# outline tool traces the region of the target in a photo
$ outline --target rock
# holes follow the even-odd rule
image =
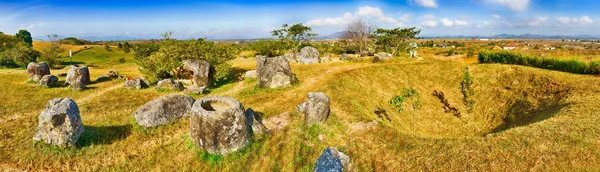
[[[248,125],[252,130],[254,134],[267,134],[268,132],[268,130],[264,125],[262,121],[262,119],[252,108],[248,108],[245,112],[246,117],[248,122]]]
[[[67,73],[66,80],[66,84],[68,84],[75,90],[81,90],[86,88],[86,84],[90,84],[90,76],[89,71],[87,66],[81,66],[71,65]]]
[[[46,75],[50,75],[50,70],[49,65],[44,62],[36,63],[38,62],[32,62],[28,64],[27,68],[27,72],[29,76],[30,79],[36,82],[38,82],[42,77]]]
[[[304,113],[305,117],[305,125],[310,126],[323,123],[328,117],[330,110],[330,98],[322,92],[308,92],[308,101],[301,104],[296,108],[300,113]]]
[[[96,79],[98,81],[106,81],[119,78],[120,77],[117,71],[116,70],[112,70],[110,71],[108,72],[110,73],[101,76]]]
[[[206,87],[204,85],[203,87],[191,86],[192,87],[188,87],[184,89],[184,92],[189,93],[199,94],[203,94],[204,90],[205,92]]]
[[[285,53],[284,56],[288,61],[293,63],[297,63],[298,61],[297,56],[298,58],[299,54],[295,54],[291,52],[287,53]]]
[[[162,96],[148,102],[139,108],[133,114],[138,124],[145,127],[153,127],[166,124],[170,122],[181,118],[190,114],[192,106],[195,101],[191,96],[185,95],[173,94]]]
[[[159,81],[156,86],[155,89],[163,89],[179,91],[183,91],[184,89],[183,84],[179,82],[177,82],[172,79],[166,79]]]
[[[246,71],[244,75],[244,78],[257,78],[257,71],[255,70],[248,70],[250,71]]]
[[[269,129],[269,132],[280,131],[284,129],[289,123],[290,117],[290,115],[287,111],[276,116],[271,117],[263,121],[263,123],[265,126],[265,127]]]
[[[85,130],[81,120],[77,104],[71,98],[56,98],[51,100],[50,100],[46,106],[46,110],[42,112],[38,118],[38,124],[37,131],[33,139],[35,141],[45,141],[46,143],[56,145],[62,147],[66,147],[75,146],[80,136]]]
[[[338,150],[337,148],[333,147],[327,147],[323,152],[316,162],[315,167],[313,171],[318,172],[336,172],[351,171],[351,165],[349,156],[346,155]]]
[[[183,68],[186,70],[193,72],[193,77],[192,81],[194,82],[194,86],[201,87],[206,86],[204,87],[208,87],[212,81],[211,64],[204,60],[193,59],[183,60]]]
[[[256,69],[258,74],[257,77],[259,84],[259,88],[276,88],[278,87],[289,86],[297,82],[296,76],[291,72],[291,68],[286,58],[282,56],[269,58],[263,57],[256,57],[257,64]]]
[[[361,57],[368,56],[374,56],[375,54],[371,51],[362,51],[361,53]]]
[[[244,59],[248,58],[244,55],[242,55],[238,58]]]
[[[204,149],[209,153],[225,155],[236,151],[246,146],[251,138],[250,131],[250,127],[248,127],[248,121],[244,113],[244,108],[240,102],[230,97],[205,97],[195,102],[192,108],[192,112],[190,118],[190,136],[195,145]]]
[[[331,53],[324,53],[324,56],[321,60],[322,63],[327,63],[332,61],[331,56],[332,56]]]
[[[320,61],[319,53],[317,49],[313,47],[308,46],[301,49],[300,54],[298,57],[298,62],[301,64],[312,64],[319,63]]]
[[[52,87],[56,85],[58,81],[58,77],[57,77],[53,75],[45,75],[39,80],[38,85],[38,86],[45,87],[47,88]]]
[[[340,60],[355,60],[360,59],[359,55],[351,54],[347,54],[345,53],[341,55]]]
[[[143,79],[138,77],[139,78],[137,78],[130,80],[126,80],[124,86],[124,87],[132,89],[137,89],[148,88],[149,86],[149,82]]]
[[[381,61],[390,60],[392,58],[392,54],[381,52],[379,53],[377,53],[374,58],[373,63],[379,62]]]

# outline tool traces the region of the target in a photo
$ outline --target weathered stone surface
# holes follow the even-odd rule
[[[206,88],[205,86],[201,87],[193,86],[189,86],[191,87],[186,87],[184,90],[184,92],[189,93],[199,94],[203,94],[203,92],[204,92]]]
[[[256,62],[257,60],[257,66],[256,68],[258,75],[259,88],[274,88],[292,85],[292,84],[297,82],[296,76],[291,72],[291,68],[286,58],[282,56],[269,58],[263,57],[257,57]]]
[[[244,78],[257,78],[257,71],[255,70],[248,70],[250,71],[246,71],[244,75]]]
[[[210,68],[211,68],[211,64],[208,62],[204,60],[193,59],[183,60],[183,67],[185,70],[192,71],[193,73],[192,77],[193,75],[192,82],[193,80],[195,86],[200,87],[204,86],[208,87],[212,81],[212,76]]]
[[[137,78],[130,80],[126,80],[124,86],[125,87],[131,89],[137,89],[148,88],[149,86],[149,82],[143,79],[138,77],[139,78]]]
[[[261,118],[258,113],[255,112],[252,108],[248,108],[245,112],[246,117],[248,122],[248,125],[252,130],[254,134],[267,134],[268,132],[268,130],[264,125]]]
[[[191,96],[185,95],[173,94],[162,96],[148,102],[142,106],[133,114],[138,124],[145,127],[153,127],[166,124],[174,120],[176,120],[188,115],[191,113],[191,108],[195,101]]]
[[[298,62],[301,64],[312,64],[319,63],[320,61],[319,53],[317,49],[313,47],[308,46],[301,49],[300,54],[298,57]]]
[[[87,66],[81,66],[71,65],[67,73],[66,80],[66,84],[68,84],[75,90],[81,90],[86,88],[86,84],[90,84],[90,76],[89,71]]]
[[[311,126],[315,124],[320,124],[324,122],[328,117],[330,110],[330,98],[322,92],[308,92],[308,101],[303,103],[296,108],[300,113],[304,113],[305,117],[305,123],[307,126]]]
[[[327,147],[323,152],[316,162],[315,167],[313,171],[318,172],[336,172],[351,171],[351,164],[349,156],[346,155],[338,150],[337,148],[333,147]]]
[[[284,56],[289,62],[293,63],[297,63],[298,61],[297,56],[298,58],[299,54],[291,53],[293,52],[287,52],[289,53],[285,53]]]
[[[373,64],[374,63],[382,61],[389,60],[392,58],[392,54],[387,53],[383,52],[381,52],[376,54],[373,60]]]
[[[57,77],[53,75],[45,75],[39,80],[38,85],[38,86],[45,87],[51,87],[56,85],[58,81],[58,77]]]
[[[285,112],[275,116],[273,116],[265,120],[264,119],[263,125],[264,123],[265,127],[269,129],[269,132],[275,132],[283,130],[284,128],[288,126],[290,119],[290,113],[286,112]]]
[[[190,136],[195,145],[204,149],[211,154],[222,154],[222,155],[234,152],[246,146],[251,138],[250,132],[250,128],[248,125],[248,119],[246,118],[244,108],[240,102],[230,97],[206,97],[195,102],[192,108],[192,112],[190,118]]]
[[[163,89],[179,91],[183,91],[184,89],[183,84],[179,82],[177,82],[172,79],[166,79],[159,81],[156,86],[155,89]]]
[[[46,143],[64,147],[71,146],[75,146],[80,136],[85,130],[81,120],[77,104],[71,98],[57,98],[50,100],[46,106],[46,110],[42,112],[38,118],[38,124],[37,131],[33,139],[35,141],[45,141]]]
[[[96,79],[96,82],[110,81],[111,80],[116,79],[120,77],[117,71],[116,70],[113,70],[109,71],[109,73],[101,76]]]
[[[40,63],[34,62],[32,62],[28,64],[27,68],[27,72],[29,76],[30,79],[36,82],[38,82],[42,77],[46,75],[50,75],[50,70],[49,65],[44,62],[38,62]]]
[[[359,55],[351,54],[347,54],[345,53],[341,55],[340,60],[355,60],[360,59]]]
[[[331,53],[324,53],[324,55],[322,59],[321,60],[322,63],[327,63],[332,61],[332,60],[331,56],[332,57]]]

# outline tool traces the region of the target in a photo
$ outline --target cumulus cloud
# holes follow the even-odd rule
[[[432,8],[437,8],[438,6],[437,2],[435,1],[437,0],[411,0],[411,4],[412,3],[425,7]]]
[[[455,26],[467,26],[468,24],[466,21],[462,20],[455,20],[454,22]]]
[[[582,16],[584,17],[576,18],[562,17],[558,17],[557,20],[559,23],[566,24],[574,24],[583,25],[592,24],[593,22],[593,20],[587,16]]]
[[[331,17],[310,20],[306,22],[307,26],[334,26],[345,25],[349,23],[353,20],[360,17],[372,18],[380,22],[395,23],[393,24],[400,23],[395,19],[386,15],[379,7],[363,6],[359,7],[358,11],[353,14],[347,11],[343,16],[339,17],[329,18]],[[409,16],[406,15],[399,19],[402,21],[408,21]]]
[[[309,26],[330,26],[345,25],[347,24],[355,18],[351,13],[347,12],[342,17],[328,18],[316,19],[310,20],[307,22],[305,23]]]
[[[494,14],[490,16],[495,19],[500,19],[501,17],[501,16],[497,14]]]
[[[412,16],[411,14],[405,14],[399,18],[399,21],[403,22],[407,22],[411,20],[409,19],[413,17]]]
[[[434,20],[425,20],[427,21],[423,21],[421,24],[422,27],[435,27],[437,26],[437,22]]]
[[[547,22],[548,20],[548,18],[546,17],[540,17],[527,23],[527,25],[532,26],[539,26]]]
[[[514,11],[523,11],[527,9],[529,5],[530,1],[531,0],[484,0],[491,3],[493,3],[500,4],[506,6],[510,9]]]
[[[454,26],[454,22],[446,18],[442,18],[444,19],[440,20],[440,23],[443,25],[441,26],[450,27]]]

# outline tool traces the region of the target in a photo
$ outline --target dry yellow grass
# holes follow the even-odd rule
[[[326,146],[335,146],[350,156],[357,171],[539,171],[598,170],[600,162],[600,104],[600,78],[518,66],[489,64],[481,65],[435,57],[425,49],[424,60],[398,58],[389,62],[373,64],[370,60],[304,65],[293,64],[292,69],[301,82],[293,86],[277,89],[258,89],[254,79],[233,82],[211,89],[209,95],[193,95],[194,99],[214,95],[231,96],[241,101],[246,108],[250,107],[263,114],[263,120],[287,112],[291,113],[289,126],[277,134],[255,138],[248,148],[225,157],[206,155],[194,147],[189,138],[188,120],[184,119],[165,126],[147,129],[137,126],[132,114],[138,107],[158,96],[175,92],[159,92],[152,89],[130,90],[119,87],[124,83],[120,80],[91,84],[92,89],[78,92],[65,88],[42,89],[26,82],[27,76],[25,70],[0,69],[0,90],[4,90],[0,107],[0,168],[22,170],[157,171],[310,171],[321,152]],[[55,97],[71,97],[78,103],[86,131],[77,148],[61,149],[31,141],[37,125],[37,117],[49,99]],[[295,106],[306,100],[307,92],[322,91],[331,97],[331,114],[325,125],[309,128],[302,127],[303,117],[295,112]],[[415,88],[421,93],[423,109],[415,111],[416,134],[412,133],[412,111],[409,107],[399,114],[387,102],[394,94],[400,94],[402,88]],[[472,66],[471,74],[475,81],[475,112],[467,115],[460,91],[460,82],[467,65]],[[444,112],[438,99],[431,95],[434,90],[444,92],[450,103],[464,113],[461,119]],[[233,60],[234,68],[242,71],[256,68],[254,58]],[[380,123],[374,130],[353,131],[349,125],[373,120]],[[127,63],[112,67],[128,75],[138,75],[135,64]],[[111,67],[99,65],[103,68],[89,68],[93,79],[107,72]],[[385,110],[391,120],[376,115],[374,111],[379,108]],[[505,117],[516,113],[521,122],[504,121]],[[555,92],[568,89],[566,97],[557,100]],[[526,111],[510,111],[516,105],[521,105]],[[51,71],[55,75],[67,72],[63,69]],[[506,128],[495,130],[506,124],[515,124]],[[517,114],[529,114],[524,117]]]

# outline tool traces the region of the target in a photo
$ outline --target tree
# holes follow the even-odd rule
[[[375,31],[376,27],[365,21],[361,19],[357,19],[348,24],[346,28],[342,34],[341,38],[347,40],[356,47],[358,48],[359,52],[363,52],[368,47],[369,41],[369,36]]]
[[[130,51],[131,46],[130,45],[128,42],[125,42],[123,45],[123,50],[125,53],[129,53]]]
[[[11,59],[17,64],[24,67],[30,62],[34,62],[39,55],[39,52],[38,52],[27,46],[19,46],[4,52],[5,56]]]
[[[15,37],[20,40],[21,40],[26,43],[29,47],[32,47],[32,40],[31,33],[26,30],[19,30],[17,34],[15,34]]]
[[[305,41],[309,40],[314,37],[318,35],[314,33],[311,33],[312,29],[310,27],[302,25],[302,23],[298,23],[300,24],[294,24],[290,26],[287,24],[282,25],[280,29],[272,31],[272,36],[276,36],[279,37],[280,41],[290,41],[296,46],[294,46],[292,51],[297,52],[298,47]]]
[[[104,46],[105,50],[110,51],[110,46],[108,44],[104,44],[106,45]]]
[[[123,47],[124,46],[120,43],[117,44],[119,45],[117,45],[119,49],[122,49]]]
[[[377,39],[376,40],[375,44],[381,49],[385,51],[392,51],[392,54],[396,54],[397,50],[406,50],[407,46],[407,41],[415,38],[415,36],[419,34],[421,30],[418,30],[414,27],[410,28],[404,28],[386,29],[378,28],[372,36]]]
[[[60,43],[57,34],[52,34],[47,36],[50,42],[50,46],[45,47],[41,52],[41,55],[39,60],[38,61],[46,62],[51,67],[58,63],[59,53],[60,53],[64,50],[60,47]]]

